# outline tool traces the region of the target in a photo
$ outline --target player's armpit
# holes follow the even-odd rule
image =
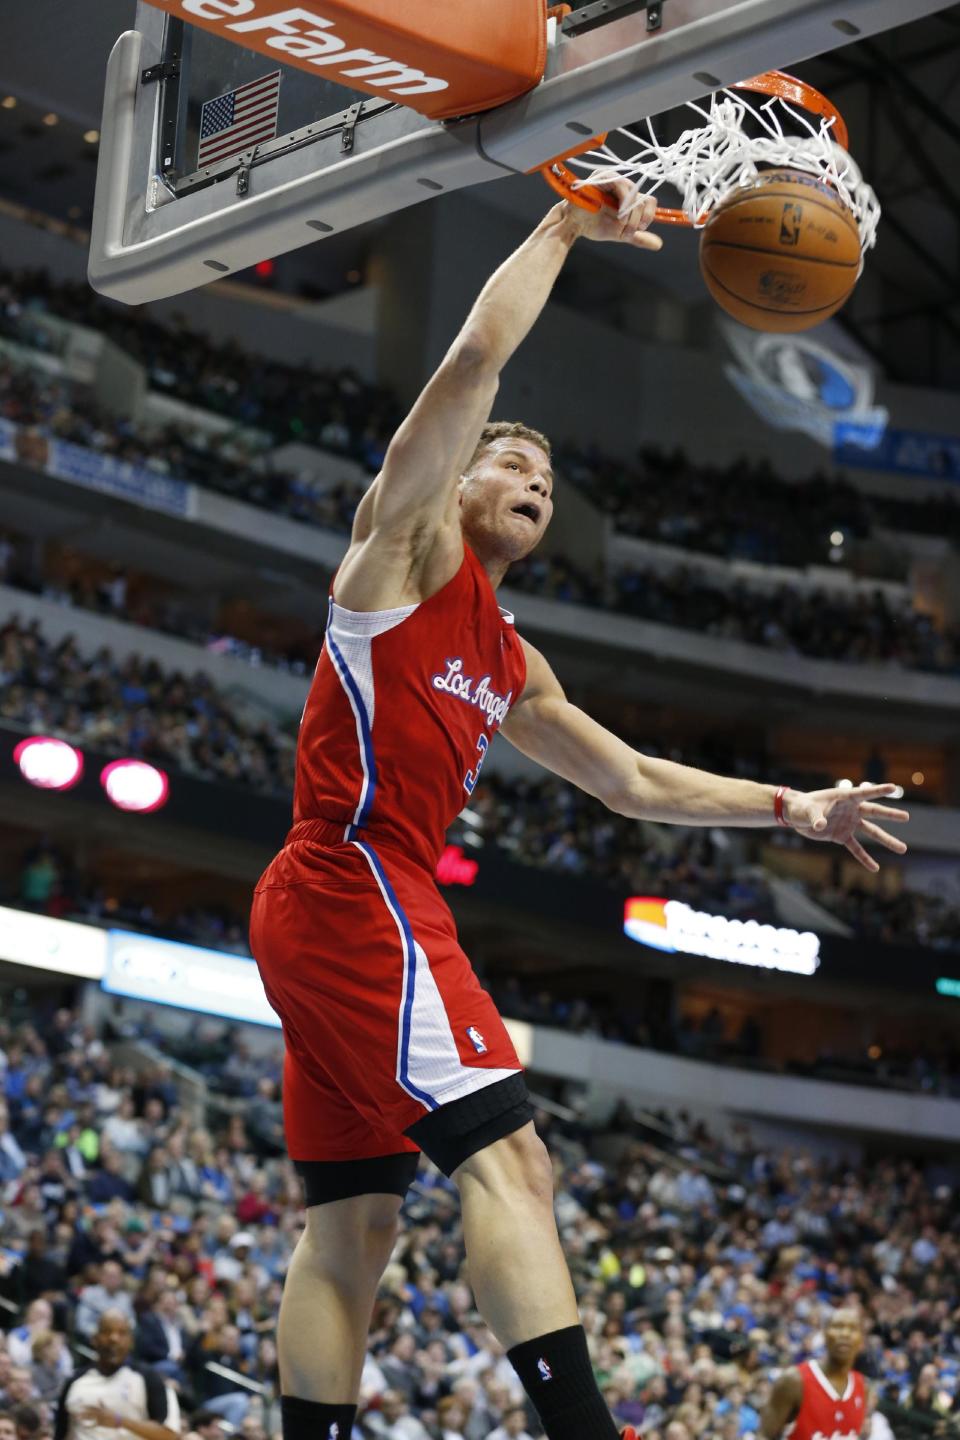
[[[522,641],[527,663],[527,681],[519,701],[515,703],[502,727],[502,733],[522,753],[614,809],[636,780],[636,753],[629,746],[569,701],[547,661],[531,644]]]
[[[802,1403],[803,1393],[803,1382],[799,1374],[794,1368],[783,1373],[774,1384],[769,1400],[761,1418],[761,1433],[765,1440],[779,1440],[786,1426],[796,1419]]]
[[[474,452],[496,390],[496,375],[471,351],[463,334],[427,385],[389,445],[383,468],[361,499],[354,518],[350,547],[338,570],[334,591],[337,602],[349,610],[372,611],[418,602],[442,587],[456,572],[463,558],[458,489],[461,474]]]

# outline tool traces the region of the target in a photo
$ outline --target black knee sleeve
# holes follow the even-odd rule
[[[405,1132],[447,1177],[474,1154],[521,1128],[533,1119],[533,1108],[530,1102],[524,1076],[517,1073],[440,1107],[408,1127]]]
[[[350,1440],[356,1414],[356,1406],[327,1404],[284,1395],[280,1399],[283,1440]]]
[[[419,1157],[416,1153],[402,1152],[397,1154],[347,1161],[294,1161],[294,1166],[303,1181],[306,1207],[323,1204],[367,1194],[395,1194],[403,1197],[415,1177]]]

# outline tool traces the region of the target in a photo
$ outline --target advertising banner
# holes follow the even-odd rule
[[[94,927],[0,906],[0,960],[65,975],[100,980],[106,967],[107,939],[105,932]]]
[[[247,1022],[280,1028],[280,1021],[269,1005],[255,963],[243,957],[113,929],[108,934],[107,964],[101,987],[108,993]]]
[[[871,450],[864,448],[860,425],[856,423],[841,423],[836,427],[834,457],[837,463],[880,471],[915,475],[930,479],[960,482],[960,436],[948,436],[898,429],[887,429]]]

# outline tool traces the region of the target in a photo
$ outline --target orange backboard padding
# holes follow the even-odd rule
[[[274,62],[289,64],[373,96],[397,101],[435,120],[483,111],[519,96],[535,86],[543,76],[546,46],[546,0],[319,0],[296,6],[287,0],[149,0],[168,13],[260,53]]]

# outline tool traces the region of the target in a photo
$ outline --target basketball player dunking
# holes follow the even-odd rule
[[[793,1440],[856,1440],[869,1431],[869,1409],[867,1389],[863,1375],[852,1368],[863,1345],[859,1313],[851,1307],[832,1312],[824,1331],[826,1355],[822,1363],[812,1360],[786,1371],[777,1379],[761,1421],[761,1431],[766,1440],[779,1440],[783,1436]]]
[[[501,1019],[473,973],[432,877],[447,828],[472,794],[491,740],[499,729],[521,750],[625,816],[696,825],[791,826],[810,838],[838,842],[874,871],[857,833],[901,853],[906,847],[876,824],[908,817],[876,803],[893,785],[802,793],[721,777],[639,754],[567,701],[545,658],[519,637],[494,595],[510,564],[533,551],[552,517],[554,481],[547,438],[520,424],[487,425],[501,370],[540,314],[571,247],[580,236],[658,250],[660,241],[645,233],[655,206],[648,200],[627,221],[559,204],[488,281],[460,333],[391,443],[383,469],[359,504],[349,548],[333,583],[326,637],[301,725],[292,831],[256,888],[250,938],[271,1003],[282,1019],[286,1046],[284,1105],[288,1149],[304,1182],[308,1221],[286,1278],[279,1325],[284,1440],[320,1440],[351,1435],[372,1301],[394,1243],[400,1204],[423,1150],[459,1187],[471,1285],[484,1318],[505,1348],[551,1440],[616,1440],[616,1430],[595,1382],[554,1220],[551,1163],[534,1130],[522,1069]]]

